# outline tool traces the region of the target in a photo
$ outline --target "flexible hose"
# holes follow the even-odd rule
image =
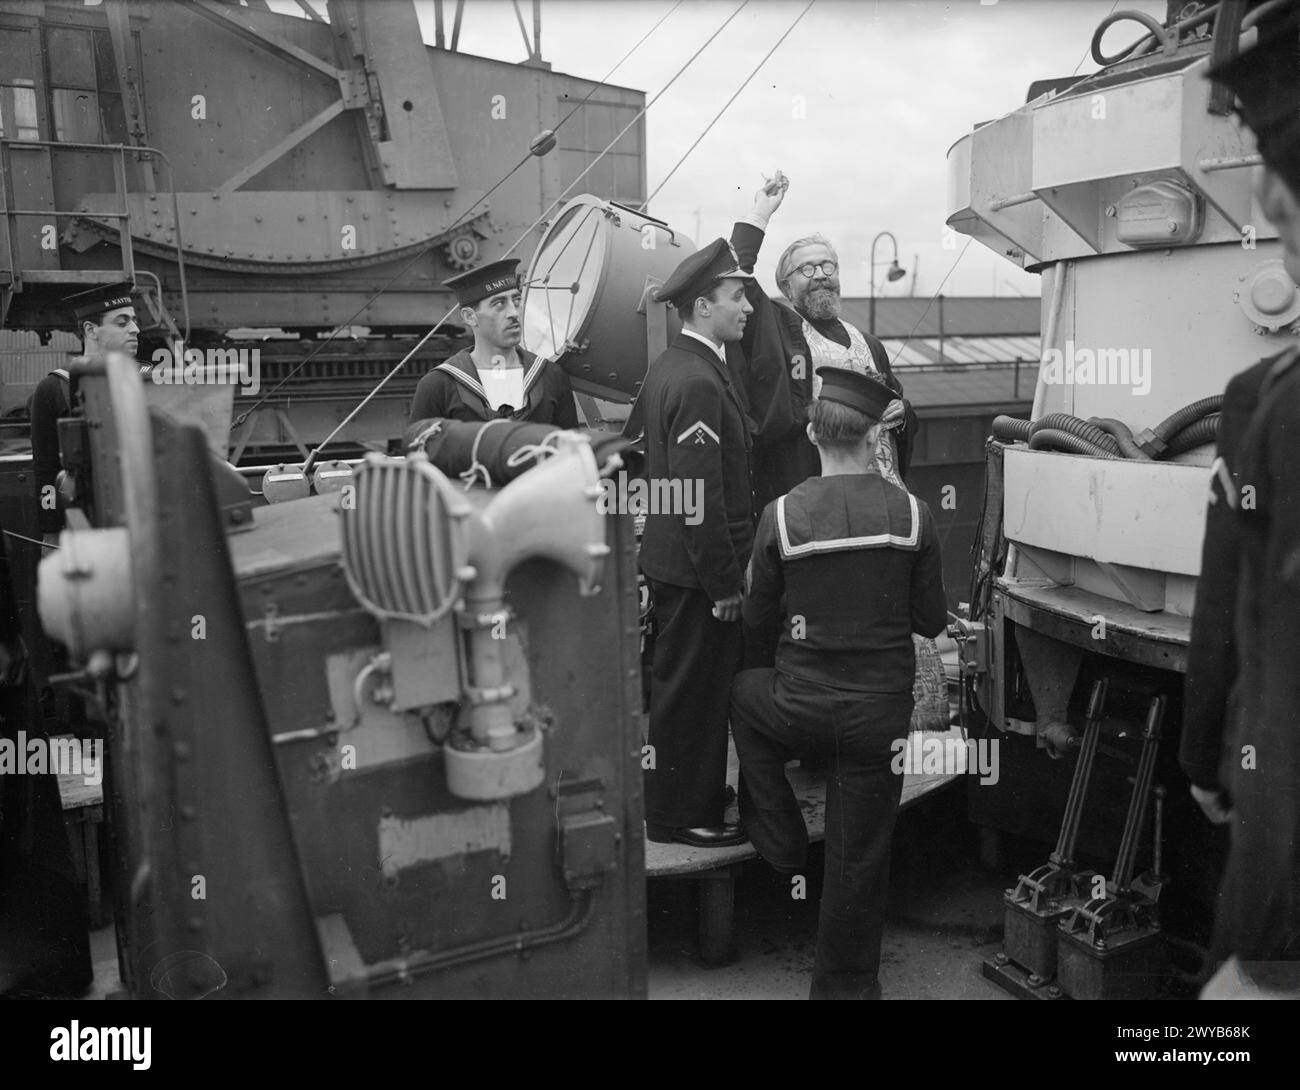
[[[1171,48],[1176,48],[1180,38],[1188,31],[1217,17],[1220,3],[1214,3],[1199,12],[1165,27],[1152,17],[1137,11],[1112,12],[1095,30],[1090,47],[1092,57],[1103,69],[1123,60],[1139,58],[1151,52],[1157,45],[1168,53]],[[1148,32],[1128,46],[1112,56],[1102,54],[1100,48],[1105,31],[1112,25],[1122,21],[1136,21],[1145,26]],[[1243,20],[1242,30],[1246,30],[1246,24]]]
[[[992,432],[995,438],[1002,440],[1028,442],[1033,422],[999,414],[992,422]]]
[[[1165,459],[1214,441],[1217,435],[1219,412],[1224,396],[1217,395],[1201,399],[1178,410],[1154,427],[1143,431],[1140,437],[1135,437],[1127,425],[1114,418],[1093,418],[1086,421],[1067,413],[1051,413],[1037,420],[1024,420],[1003,415],[993,418],[992,427],[993,438],[1006,442],[1027,442],[1032,450],[1059,449],[1082,455],[1116,459],[1147,461]]]
[[[1041,430],[1048,429],[1065,432],[1083,440],[1099,449],[1118,456],[1120,452],[1120,447],[1116,440],[1101,429],[1073,415],[1058,412],[1048,414],[1031,425],[1031,436]]]
[[[1133,460],[1152,460],[1151,456],[1141,449],[1135,440],[1130,428],[1121,421],[1110,418],[1090,418],[1088,422],[1102,430],[1113,437],[1119,446],[1119,451],[1125,458]]]
[[[1164,457],[1169,458],[1216,441],[1221,413],[1213,413],[1197,421],[1177,434],[1170,442]]]
[[[1165,454],[1165,450],[1174,437],[1203,417],[1220,409],[1223,401],[1223,395],[1215,395],[1194,402],[1178,410],[1144,434],[1138,444],[1155,458],[1162,458]]]
[[[1090,45],[1092,59],[1101,67],[1107,67],[1127,58],[1149,38],[1153,38],[1163,47],[1167,46],[1170,40],[1166,28],[1153,17],[1142,11],[1127,11],[1112,12],[1095,29]],[[1120,21],[1133,21],[1141,23],[1149,33],[1114,55],[1107,55],[1101,52],[1101,42],[1107,29]]]
[[[1051,449],[1110,460],[1122,460],[1120,455],[1112,453],[1078,435],[1057,428],[1038,428],[1029,439],[1029,447],[1036,450]]]

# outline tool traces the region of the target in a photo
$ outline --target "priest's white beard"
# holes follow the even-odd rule
[[[810,288],[804,296],[798,308],[804,317],[814,320],[825,320],[841,317],[841,300],[839,292],[833,288],[817,287]]]

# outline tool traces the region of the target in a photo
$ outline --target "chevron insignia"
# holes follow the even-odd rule
[[[710,438],[714,444],[720,445],[720,439],[716,432],[702,421],[697,421],[696,423],[679,434],[676,441],[679,445],[690,442],[696,445],[706,445]]]

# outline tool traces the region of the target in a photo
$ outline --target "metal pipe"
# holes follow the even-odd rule
[[[1163,838],[1164,802],[1167,792],[1163,785],[1157,785],[1154,789],[1155,801],[1154,825],[1153,862],[1153,873],[1158,878],[1162,873]]]
[[[1048,312],[1048,320],[1040,352],[1040,365],[1047,350],[1055,346],[1065,295],[1065,284],[1067,276],[1068,263],[1064,261],[1057,261],[1054,267],[1052,294]],[[1046,387],[1040,378],[1036,385],[1034,401],[1030,416],[1033,421],[1042,417],[1046,391]]]
[[[524,20],[518,4],[518,0],[512,0],[512,4],[524,42],[526,48],[529,54],[529,60],[532,60],[534,55],[532,43],[530,42]]]
[[[1069,794],[1055,852],[1051,855],[1051,861],[1059,866],[1072,867],[1083,805],[1088,791],[1105,707],[1108,687],[1107,679],[1103,678],[1095,682],[1091,693],[1082,743]]]
[[[939,363],[943,364],[945,361],[944,357],[945,345],[944,316],[944,297],[941,292],[937,295],[938,311],[938,341]]]
[[[1236,169],[1256,166],[1263,162],[1259,153],[1240,156],[1230,157],[1207,158],[1198,161],[1197,166],[1200,171],[1208,173],[1214,171]]]
[[[1124,830],[1116,860],[1112,883],[1117,891],[1124,892],[1130,887],[1138,844],[1144,822],[1146,805],[1149,798],[1166,699],[1161,695],[1153,699],[1150,705],[1143,733],[1142,747],[1134,780],[1134,787],[1125,821]]]
[[[465,0],[457,0],[453,20],[453,24],[450,45],[450,51],[454,52],[458,50],[458,46],[464,6]]]
[[[231,467],[238,473],[246,477],[256,478],[262,475],[267,471],[290,463],[278,462],[273,464],[253,466]],[[338,461],[350,466],[355,466],[363,463],[363,458],[355,459],[334,459],[330,461]]]
[[[869,321],[869,332],[874,336],[876,332],[876,298],[874,272],[877,263],[875,259],[876,246],[882,237],[889,237],[894,248],[894,256],[893,261],[897,263],[898,248],[896,239],[890,231],[886,230],[877,233],[873,238],[870,249],[870,263],[869,274],[870,286]]]
[[[365,982],[370,987],[409,982],[418,977],[455,966],[513,952],[520,954],[573,937],[585,929],[592,916],[592,890],[570,891],[570,907],[565,917],[554,924],[513,935],[504,935],[435,953],[418,953],[410,957],[387,960],[365,968]]]
[[[114,158],[116,184],[120,185],[123,205],[123,215],[128,228],[125,232],[119,230],[119,248],[127,278],[134,284],[135,279],[134,258],[134,250],[131,244],[129,227],[130,213],[128,181],[124,154],[119,154]],[[152,173],[152,164],[149,171]]]
[[[22,209],[4,209],[7,214],[18,216],[42,216],[46,217],[64,215],[94,217],[106,219],[129,220],[129,212],[113,212],[94,210],[75,210],[71,212],[61,213],[56,210],[47,208],[30,210]]]

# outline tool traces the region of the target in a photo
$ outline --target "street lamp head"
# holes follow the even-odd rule
[[[894,282],[902,278],[906,275],[906,271],[901,267],[896,259],[892,263],[890,268],[887,273],[886,281]]]

